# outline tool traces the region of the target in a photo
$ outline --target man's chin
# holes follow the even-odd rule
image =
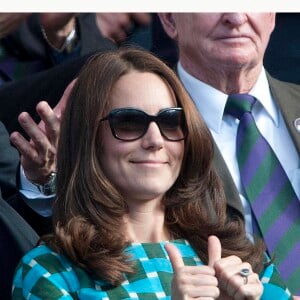
[[[252,67],[255,65],[255,61],[257,60],[252,59],[251,60],[249,55],[242,55],[234,53],[231,55],[226,55],[226,57],[218,59],[218,64],[223,67],[227,69],[229,68],[232,69],[238,69],[236,70],[242,69],[246,67]]]

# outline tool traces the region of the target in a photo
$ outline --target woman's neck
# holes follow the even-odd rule
[[[138,207],[131,208],[129,214],[125,218],[125,223],[127,230],[128,239],[132,242],[143,243],[159,242],[168,240],[170,239],[170,235],[165,225],[165,211],[161,204],[153,206],[154,205],[142,205]]]

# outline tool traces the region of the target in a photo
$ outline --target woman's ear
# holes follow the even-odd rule
[[[176,24],[174,20],[174,15],[171,13],[158,13],[161,23],[165,31],[170,38],[174,40],[177,40],[177,31]]]

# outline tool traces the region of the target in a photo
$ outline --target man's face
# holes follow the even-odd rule
[[[161,18],[164,28],[171,38],[175,39],[178,43],[181,61],[185,64],[208,68],[215,66],[219,66],[233,68],[253,67],[262,64],[263,58],[269,39],[270,35],[273,30],[275,22],[275,13],[177,13],[175,14],[161,14]],[[168,27],[165,22],[168,18],[170,22]]]

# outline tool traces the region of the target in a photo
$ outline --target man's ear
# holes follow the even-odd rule
[[[174,17],[172,13],[158,13],[160,20],[165,31],[170,38],[174,40],[177,40],[177,34],[178,36],[176,25],[174,19]]]

